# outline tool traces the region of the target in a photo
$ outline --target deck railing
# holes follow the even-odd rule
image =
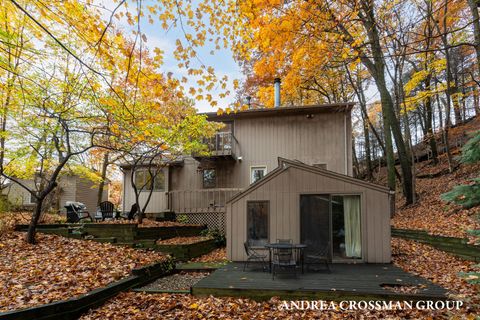
[[[225,211],[225,203],[238,192],[243,190],[239,188],[216,188],[214,189],[184,190],[173,190],[168,193],[170,210],[171,210],[177,213],[189,213],[212,212],[218,212]]]
[[[205,143],[206,143],[211,154],[212,155],[216,156],[233,155],[235,150],[235,138],[231,132],[217,132],[213,137],[206,139]]]

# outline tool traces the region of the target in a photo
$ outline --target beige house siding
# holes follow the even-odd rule
[[[75,176],[63,176],[59,181],[59,186],[60,190],[59,197],[59,201],[58,205],[60,210],[65,210],[64,207],[67,201],[76,201],[84,203],[87,207],[87,210],[94,212],[96,207],[91,207],[87,204],[82,201],[76,199],[76,195],[77,185]]]
[[[317,164],[326,164],[328,170],[352,176],[351,118],[349,112],[345,113],[317,113],[310,120],[303,115],[293,116],[268,117],[241,119],[236,119],[234,123],[234,135],[238,142],[235,149],[235,158],[242,157],[242,161],[228,160],[214,160],[201,164],[193,158],[187,157],[184,161],[183,167],[172,168],[170,190],[194,190],[203,189],[201,167],[208,167],[216,168],[217,178],[217,188],[247,188],[250,184],[250,175],[251,167],[258,166],[267,166],[267,173],[277,168],[277,157],[298,160],[310,165]]]
[[[6,196],[8,200],[12,205],[17,206],[33,206],[34,204],[30,202],[31,197],[29,192],[22,187],[16,183],[12,182],[7,188],[2,191]],[[34,184],[32,180],[23,180],[23,179],[19,181],[28,187],[32,188]]]
[[[89,180],[77,177],[76,180],[76,197],[77,201],[84,203],[87,207],[88,210],[92,213],[96,211],[97,204],[98,190],[98,183],[94,183]],[[103,192],[102,197],[102,201],[108,201],[108,185],[106,185]]]
[[[86,179],[71,175],[66,175],[59,178],[57,190],[58,193],[56,203],[54,209],[59,210],[64,210],[64,207],[67,201],[75,201],[84,203],[87,207],[87,210],[93,213],[96,209],[97,203],[98,184]],[[34,204],[30,203],[30,194],[16,183],[12,183],[4,192],[7,196],[9,201],[14,205],[21,206],[33,206]],[[108,201],[108,183],[104,189],[103,199]],[[22,180],[23,183],[33,188],[33,180]]]
[[[168,210],[168,195],[167,191],[169,182],[168,167],[163,169],[165,176],[165,191],[153,191],[152,195],[146,210],[145,213],[156,213],[163,212]],[[135,193],[131,183],[132,170],[124,170],[124,174],[123,179],[124,183],[123,198],[123,211],[128,211],[135,202]],[[143,191],[140,195],[140,206],[143,208],[150,191]]]
[[[296,242],[300,242],[300,206],[299,202],[301,194],[358,194],[361,198],[362,249],[363,261],[373,263],[389,263],[391,258],[390,245],[390,211],[388,191],[368,187],[360,184],[356,184],[291,166],[286,169],[282,169],[281,173],[270,179],[252,191],[233,199],[227,206],[227,258],[236,261],[244,261],[246,257],[243,245],[247,238],[246,205],[248,201],[257,200],[264,200],[269,201],[269,240],[274,241],[278,238],[289,238]]]
[[[347,160],[351,158],[351,141],[350,113],[324,113],[315,115],[310,120],[303,115],[293,116],[257,118],[251,119],[239,119],[235,121],[234,130],[234,135],[238,141],[236,149],[236,157],[241,156],[243,160],[237,163],[232,177],[237,185],[244,187],[249,186],[250,167],[266,165],[268,173],[277,167],[277,157],[298,160],[310,165],[325,163],[328,170],[344,174],[351,174],[351,162]]]

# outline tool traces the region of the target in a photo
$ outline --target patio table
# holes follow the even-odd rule
[[[276,248],[277,249],[292,249],[299,253],[300,260],[302,273],[303,275],[304,271],[304,249],[308,247],[307,246],[306,244],[299,244],[279,243],[269,243],[265,244],[265,246],[269,251],[269,270],[271,273],[272,267],[272,249]],[[295,256],[298,257],[298,255]]]

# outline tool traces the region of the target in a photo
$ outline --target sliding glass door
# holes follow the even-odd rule
[[[339,260],[357,258],[362,258],[360,196],[356,195],[301,195],[300,202],[301,234],[301,241],[308,245],[308,251],[313,252],[320,252],[328,248],[329,257]]]
[[[330,232],[330,195],[301,195],[300,202],[300,223],[301,229],[300,233],[301,237],[301,243],[307,244],[306,253],[310,253],[314,254],[322,250],[329,253],[331,248],[330,241],[331,237]]]

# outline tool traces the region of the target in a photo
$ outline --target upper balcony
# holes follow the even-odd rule
[[[212,137],[207,139],[203,142],[207,145],[208,150],[208,154],[202,155],[196,154],[192,156],[199,161],[203,159],[207,159],[214,160],[218,159],[235,160],[235,152],[236,140],[232,132],[218,132]]]

